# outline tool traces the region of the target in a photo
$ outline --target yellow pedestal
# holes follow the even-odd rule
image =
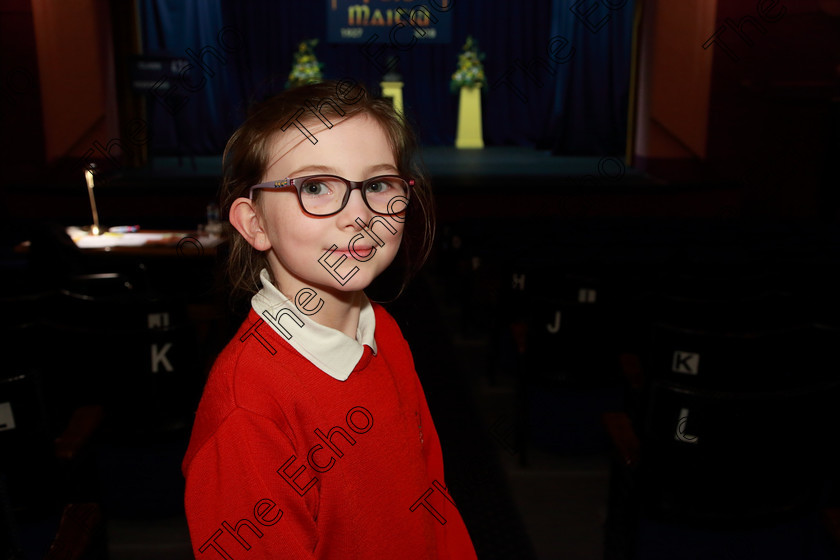
[[[403,99],[402,92],[403,82],[398,82],[384,81],[380,83],[382,90],[382,97],[392,98],[392,103],[396,111],[399,115],[403,115]]]
[[[476,86],[470,87],[464,86],[460,88],[460,94],[456,143],[456,148],[463,149],[484,148],[482,129],[481,108],[481,88]]]

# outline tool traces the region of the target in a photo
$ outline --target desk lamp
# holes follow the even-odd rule
[[[92,169],[95,168],[95,164],[91,163],[85,171],[85,175],[93,219],[93,224],[90,228],[91,235],[99,235],[103,233],[100,227],[98,213],[95,200],[94,191],[94,178]]]

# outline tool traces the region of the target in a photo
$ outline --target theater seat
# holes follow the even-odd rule
[[[619,350],[616,326],[621,312],[620,297],[610,283],[592,274],[574,274],[550,261],[530,259],[523,261],[510,272],[508,293],[505,306],[508,324],[517,354],[516,366],[518,407],[516,439],[522,465],[527,465],[529,444],[560,453],[590,453],[604,450],[605,444],[600,425],[600,413],[617,405],[621,398],[619,379]]]
[[[48,406],[45,376],[32,364],[27,368],[6,368],[0,375],[0,468],[0,510],[3,516],[3,529],[0,533],[0,555],[5,558],[104,558],[105,544],[98,504],[96,500],[95,468],[89,448],[91,440],[101,424],[103,413],[101,406],[86,406],[75,409],[67,419]],[[52,425],[61,425],[60,431],[54,431]]]
[[[198,397],[204,365],[198,356],[195,328],[189,319],[186,302],[177,298],[162,298],[136,288],[130,280],[119,274],[100,274],[80,277],[61,291],[46,326],[55,341],[55,350],[64,357],[64,367],[75,373],[79,401],[103,403],[109,415],[108,431],[121,434],[167,430],[171,427],[181,428],[190,421],[192,408]]]
[[[763,460],[756,477],[747,481],[747,487],[740,487],[737,480],[744,481],[745,464],[717,479],[721,469],[737,464],[738,457],[732,457],[724,463],[711,463],[716,472],[708,472],[709,460],[693,466],[690,453],[678,453],[662,463],[655,453],[649,453],[625,412],[604,414],[604,422],[614,446],[614,460],[611,475],[607,519],[605,527],[604,560],[669,560],[676,558],[691,560],[705,560],[709,558],[760,558],[764,560],[831,560],[840,556],[840,533],[837,529],[838,508],[825,502],[825,474],[835,466],[823,465],[808,476],[808,456],[786,455],[782,445],[768,449],[749,465],[754,467]],[[787,472],[782,466],[793,462],[801,467]],[[700,442],[699,435],[684,431],[690,437]]]
[[[722,557],[726,550],[760,547],[750,558],[829,558],[830,548],[820,518],[840,469],[836,437],[840,424],[836,411],[840,400],[840,387],[833,356],[840,340],[836,329],[813,325],[788,329],[737,333],[692,331],[658,324],[646,360],[640,361],[627,356],[622,362],[639,394],[637,406],[630,409],[632,417],[623,412],[606,414],[604,418],[617,458],[613,468],[607,537],[608,558],[693,558]]]

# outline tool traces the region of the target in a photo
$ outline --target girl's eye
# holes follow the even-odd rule
[[[312,182],[308,182],[303,185],[301,192],[306,195],[321,195],[329,193],[329,186],[325,183],[318,181],[314,181]]]
[[[375,193],[380,193],[387,190],[392,187],[388,182],[384,181],[378,181],[371,183],[367,186],[368,192]]]

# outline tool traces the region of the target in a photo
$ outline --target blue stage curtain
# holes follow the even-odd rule
[[[550,136],[554,139],[552,147],[555,153],[585,155],[623,155],[626,143],[633,20],[635,0],[552,0],[552,37],[562,36],[569,41],[569,47],[560,54],[569,55],[571,46],[577,50],[568,62],[559,65],[555,83]]]
[[[230,53],[219,44],[219,34],[223,27],[221,0],[141,0],[139,4],[141,12],[143,47],[144,55],[186,59],[192,66],[182,73],[188,87],[176,79],[167,81],[172,90],[160,89],[147,95],[148,118],[152,135],[152,155],[177,155],[220,154],[236,123],[225,119],[227,109],[234,103],[230,95],[234,76],[230,71]],[[224,34],[222,39],[232,46],[236,37]]]
[[[457,65],[457,56],[468,35],[475,37],[486,56],[484,62],[488,85],[483,96],[484,144],[529,146],[576,154],[621,154],[625,138],[632,0],[619,9],[609,9],[623,0],[537,0],[529,3],[494,0],[457,0],[449,13],[438,16],[452,18],[452,43],[419,45],[408,51],[388,50],[401,58],[397,70],[403,75],[405,109],[426,145],[454,145],[458,96],[450,92],[449,80]],[[164,52],[176,56],[212,45],[226,58],[223,66],[206,55],[205,60],[215,72],[200,91],[190,94],[189,103],[173,118],[158,99],[155,104],[153,150],[155,154],[175,145],[190,153],[220,154],[230,133],[241,122],[250,103],[283,90],[297,43],[308,38],[322,38],[315,50],[327,78],[351,77],[377,89],[382,74],[357,45],[326,44],[326,1],[297,2],[212,0],[198,1],[141,0],[146,54]],[[559,64],[549,57],[549,45],[559,34],[568,39],[575,52],[569,63]],[[217,37],[222,29],[227,40],[228,51],[221,50]],[[608,16],[609,20],[595,33],[586,28]],[[586,19],[579,15],[593,9]],[[577,15],[569,9],[576,6]]]

